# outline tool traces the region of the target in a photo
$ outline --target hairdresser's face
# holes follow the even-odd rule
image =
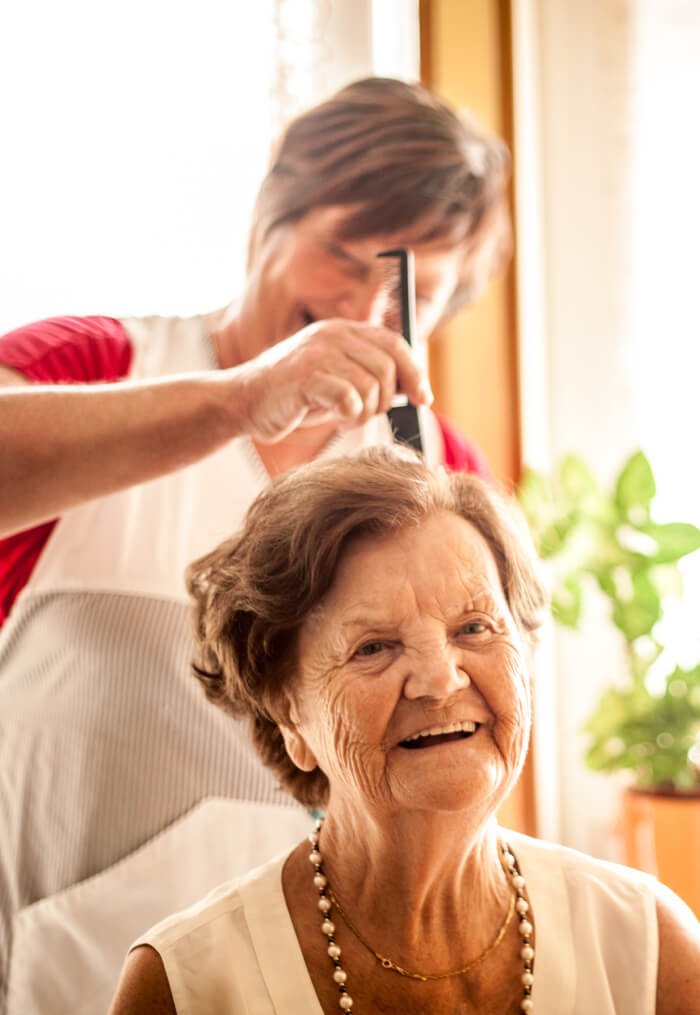
[[[248,335],[252,326],[257,334],[257,348],[249,350],[251,355],[287,337],[314,321],[332,318],[343,318],[380,325],[386,300],[384,263],[375,256],[381,251],[401,246],[412,248],[415,259],[416,296],[416,340],[424,341],[440,319],[456,286],[463,257],[462,250],[439,243],[416,243],[410,231],[350,240],[340,238],[341,227],[348,214],[347,208],[330,207],[313,210],[296,224],[277,229],[258,253],[248,282],[241,315],[248,319]]]

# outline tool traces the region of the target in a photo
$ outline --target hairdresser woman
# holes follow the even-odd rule
[[[144,1015],[154,1011],[194,1015],[322,1015],[340,1011],[500,1015],[696,1015],[700,1010],[700,927],[682,902],[648,876],[498,828],[494,813],[518,777],[526,756],[531,720],[530,676],[534,638],[545,598],[527,542],[495,495],[477,478],[430,469],[408,453],[379,448],[326,463],[317,462],[280,479],[255,502],[240,533],[198,562],[189,573],[200,645],[196,671],[210,698],[228,712],[248,718],[260,756],[300,801],[326,810],[308,841],[243,879],[221,885],[208,898],[146,933],[130,954],[110,1015]]]

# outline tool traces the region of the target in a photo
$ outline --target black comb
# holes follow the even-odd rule
[[[413,339],[415,327],[415,295],[414,260],[412,252],[404,247],[380,252],[377,256],[385,260],[384,290],[387,300],[382,322],[385,326],[401,333],[409,344],[413,346]],[[420,452],[424,449],[418,409],[400,395],[387,413],[395,440],[405,444]]]

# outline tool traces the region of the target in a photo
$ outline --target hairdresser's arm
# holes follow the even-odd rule
[[[80,503],[180,469],[212,453],[234,437],[246,434],[263,442],[278,442],[295,429],[333,421],[344,428],[360,424],[388,408],[397,386],[417,405],[431,400],[426,379],[401,336],[385,329],[338,319],[316,323],[237,368],[143,381],[57,386],[22,383],[19,373],[0,368],[0,536],[54,517]]]
[[[657,1015],[700,1015],[700,924],[688,907],[664,885],[658,884],[656,904],[659,935],[659,959],[657,985]]]

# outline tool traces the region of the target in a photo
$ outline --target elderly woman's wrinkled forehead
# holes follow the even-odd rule
[[[424,609],[433,597],[441,599],[441,606],[457,613],[466,608],[481,609],[493,615],[505,615],[509,610],[500,572],[490,547],[478,529],[458,513],[439,508],[418,521],[388,532],[355,534],[347,539],[340,554],[330,587],[309,614],[302,628],[308,632],[327,622],[331,614],[345,616],[348,623],[355,616],[381,615],[389,622],[395,607],[397,620],[403,605],[399,607],[400,592],[410,587],[420,603],[418,609]]]

